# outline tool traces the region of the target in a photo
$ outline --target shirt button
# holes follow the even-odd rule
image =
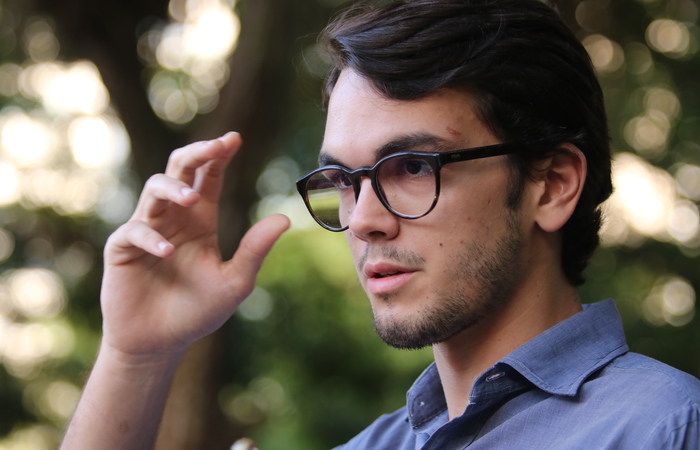
[[[500,378],[504,375],[505,375],[505,372],[500,372],[491,375],[487,377],[485,381],[488,382],[494,381]]]

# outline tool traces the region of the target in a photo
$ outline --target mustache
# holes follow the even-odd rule
[[[408,267],[418,267],[425,263],[425,259],[418,253],[408,250],[402,250],[392,245],[377,247],[373,247],[368,245],[358,260],[356,267],[358,273],[362,273],[365,263],[372,257],[380,257]]]

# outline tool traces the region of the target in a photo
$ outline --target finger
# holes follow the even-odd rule
[[[166,175],[180,180],[190,185],[194,185],[197,175],[198,170],[212,161],[220,159],[229,160],[240,146],[240,136],[236,133],[230,133],[218,139],[196,142],[176,150],[171,153],[165,172]],[[230,135],[235,135],[237,138]]]
[[[105,246],[105,263],[108,265],[118,265],[126,263],[142,256],[148,254],[162,258],[171,255],[174,250],[174,246],[159,233],[148,226],[145,222],[138,220],[131,220],[120,227],[109,237]]]
[[[212,147],[211,152],[219,155],[197,170],[194,184],[194,188],[202,195],[202,197],[216,203],[218,200],[222,188],[226,168],[235,154],[241,146],[242,141],[238,133],[231,132],[211,142]]]
[[[157,174],[152,176],[147,180],[132,218],[142,220],[158,216],[169,204],[174,203],[181,206],[188,207],[194,205],[198,200],[200,196],[194,189],[184,182],[167,176],[162,174]]]
[[[265,258],[276,241],[290,227],[290,221],[285,215],[277,214],[268,217],[257,223],[246,233],[232,259],[226,264],[225,271],[232,283],[234,291],[239,295],[241,300],[248,296],[254,287],[255,279]]]

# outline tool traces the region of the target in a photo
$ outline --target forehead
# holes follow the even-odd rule
[[[494,138],[478,118],[475,112],[472,98],[468,93],[454,90],[442,90],[423,98],[407,101],[388,99],[376,91],[369,81],[350,70],[343,70],[330,98],[323,146],[321,152],[321,159],[325,157],[341,162],[350,167],[373,164],[379,158],[381,149],[394,142],[429,142],[440,143],[440,148],[419,148],[425,151],[437,151],[473,147],[495,143]],[[407,139],[416,136],[427,137],[432,139]]]

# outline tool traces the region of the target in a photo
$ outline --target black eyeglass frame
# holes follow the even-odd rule
[[[446,152],[424,152],[408,151],[393,153],[379,160],[371,167],[364,166],[351,170],[343,166],[331,165],[321,167],[300,178],[296,182],[297,190],[302,197],[309,212],[317,223],[325,229],[334,232],[339,232],[347,230],[348,226],[338,228],[330,226],[321,221],[313,211],[308,198],[308,191],[306,187],[308,180],[316,174],[322,171],[333,169],[343,172],[348,177],[352,184],[356,202],[359,197],[362,177],[366,177],[370,179],[373,190],[383,206],[394,215],[398,217],[411,220],[426,216],[435,208],[440,195],[440,170],[445,164],[511,154],[516,152],[523,147],[516,143],[502,143],[493,145],[458,150]],[[387,201],[379,183],[377,177],[379,167],[387,160],[403,156],[417,156],[424,157],[433,170],[435,179],[435,195],[429,210],[419,215],[405,215],[394,210]]]

